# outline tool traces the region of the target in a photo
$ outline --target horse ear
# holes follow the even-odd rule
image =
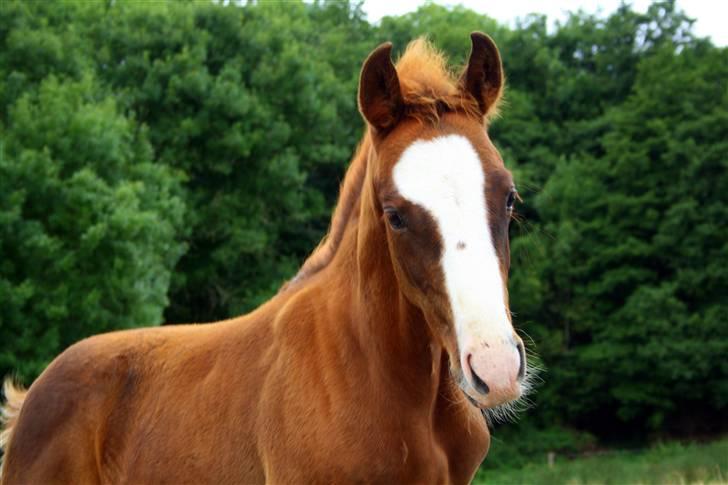
[[[463,72],[460,79],[461,90],[470,95],[477,101],[481,113],[484,117],[494,110],[501,96],[504,83],[502,63],[498,49],[494,41],[488,35],[474,31],[471,35],[472,47],[468,63]]]
[[[369,124],[378,131],[385,131],[392,128],[399,120],[403,111],[404,105],[397,73],[391,59],[392,44],[388,42],[376,48],[368,57],[363,65],[360,77],[358,99],[360,111]]]

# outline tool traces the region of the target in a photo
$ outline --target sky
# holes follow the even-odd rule
[[[551,23],[557,20],[564,20],[568,11],[583,10],[588,13],[600,12],[606,15],[616,10],[622,0],[548,0],[544,1],[526,0],[435,0],[434,3],[449,6],[460,4],[477,12],[485,14],[505,24],[513,26],[516,19],[533,12],[546,14]],[[711,37],[715,45],[728,46],[728,27],[726,23],[728,16],[728,0],[677,0],[677,7],[696,20],[693,27],[696,34],[701,37]],[[364,0],[363,7],[368,16],[369,21],[376,22],[386,15],[400,15],[417,9],[421,5],[427,0]],[[650,4],[651,0],[633,0],[626,3],[631,3],[635,11],[644,12]]]

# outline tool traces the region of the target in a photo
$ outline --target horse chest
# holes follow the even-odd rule
[[[489,440],[482,418],[474,422],[472,416],[458,411],[456,415],[440,417],[433,423],[432,415],[427,416],[390,406],[387,414],[366,413],[354,405],[344,412],[333,412],[328,415],[315,408],[299,409],[295,412],[281,408],[274,410],[262,424],[262,458],[267,480],[271,482],[322,482],[327,481],[401,483],[468,483],[484,458]],[[291,416],[306,417],[292,422]]]
[[[438,441],[447,456],[449,475],[449,481],[453,483],[469,483],[487,455],[490,443],[490,436],[488,428],[480,411],[466,403],[459,406],[454,406],[450,403],[440,402],[438,406],[438,415],[435,426]]]

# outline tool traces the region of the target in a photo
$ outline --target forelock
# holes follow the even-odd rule
[[[401,92],[404,100],[407,115],[427,122],[437,122],[442,114],[448,112],[459,112],[477,118],[482,117],[477,102],[471,96],[461,94],[457,78],[447,66],[447,61],[444,55],[434,47],[425,39],[421,37],[409,43],[395,66],[398,74]]]

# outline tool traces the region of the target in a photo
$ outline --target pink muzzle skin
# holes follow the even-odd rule
[[[525,373],[525,356],[522,343],[514,343],[508,340],[497,342],[481,342],[477,345],[469,345],[461,355],[461,364],[465,378],[477,394],[472,396],[482,407],[491,407],[518,399],[521,395],[521,380]]]

